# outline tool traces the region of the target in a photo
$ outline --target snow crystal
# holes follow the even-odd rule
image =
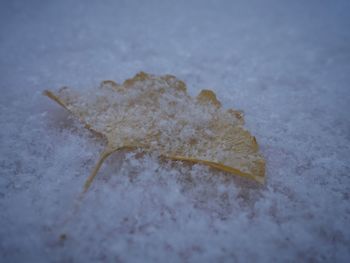
[[[225,1],[111,1],[41,1],[5,0],[0,2],[0,221],[0,262],[343,262],[350,259],[350,164],[349,86],[350,58],[350,4],[347,0],[331,1]],[[202,89],[213,89],[225,108],[244,109],[246,126],[256,136],[267,163],[267,183],[263,186],[213,170],[205,166],[159,160],[157,156],[136,151],[115,153],[105,163],[91,188],[81,200],[80,195],[83,184],[104,144],[67,113],[40,94],[45,89],[54,89],[67,85],[83,93],[106,79],[122,81],[141,70],[159,75],[173,74],[187,83],[189,95],[194,96]],[[182,118],[198,116],[198,112],[187,112]],[[182,131],[184,136],[191,136],[191,127]],[[206,114],[202,114],[196,121],[204,123]],[[111,94],[111,101],[119,100]]]

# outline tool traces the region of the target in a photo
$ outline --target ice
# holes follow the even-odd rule
[[[38,1],[5,0],[0,3],[0,234],[0,262],[288,262],[347,262],[350,256],[350,177],[350,126],[349,122],[350,80],[350,4],[347,0],[331,1],[152,1]],[[83,184],[104,145],[64,111],[41,94],[44,89],[56,89],[63,86],[74,87],[83,92],[99,85],[100,81],[111,79],[119,83],[142,70],[158,75],[172,74],[185,81],[192,96],[197,95],[201,89],[213,89],[225,108],[242,109],[245,114],[246,126],[257,138],[267,162],[267,183],[262,187],[213,171],[204,166],[160,161],[155,155],[136,152],[114,154],[107,160],[87,194],[79,201]]]

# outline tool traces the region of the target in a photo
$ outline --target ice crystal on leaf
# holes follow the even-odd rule
[[[85,183],[84,189],[87,190],[105,159],[113,152],[124,149],[141,149],[146,152],[155,152],[166,158],[204,164],[234,174],[264,182],[265,170],[265,162],[258,150],[258,145],[254,136],[243,128],[244,121],[241,112],[232,109],[223,110],[214,92],[210,90],[202,90],[196,98],[190,97],[187,93],[185,83],[170,75],[156,76],[140,72],[132,78],[127,80],[121,85],[109,80],[102,82],[99,88],[83,93],[73,89],[65,87],[56,92],[46,90],[44,94],[65,108],[76,117],[90,129],[104,136],[107,140],[107,144],[90,176]]]

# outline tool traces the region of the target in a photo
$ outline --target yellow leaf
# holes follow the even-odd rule
[[[258,145],[255,138],[243,126],[244,122],[242,113],[232,109],[224,110],[212,90],[202,90],[196,98],[190,97],[187,92],[185,83],[170,75],[156,76],[140,72],[134,77],[120,85],[111,80],[103,81],[99,88],[82,93],[76,90],[65,87],[55,92],[46,90],[44,94],[55,101],[69,111],[90,129],[105,137],[108,143],[91,174],[85,184],[84,189],[87,190],[105,159],[113,152],[123,149],[131,150],[139,148],[146,152],[156,152],[160,155],[170,159],[200,163],[234,174],[250,178],[263,183],[265,174],[265,162],[258,150]]]

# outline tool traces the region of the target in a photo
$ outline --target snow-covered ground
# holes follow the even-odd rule
[[[91,1],[0,0],[0,262],[349,262],[350,254],[350,6],[350,1],[293,0],[241,1]],[[187,83],[190,95],[194,95],[204,88],[213,88],[224,107],[240,109],[245,112],[246,126],[257,138],[267,162],[267,184],[260,187],[199,165],[190,166],[185,164],[159,161],[155,156],[130,153],[115,154],[105,163],[88,193],[79,200],[83,185],[104,144],[69,116],[66,111],[41,94],[45,88],[55,89],[65,85],[83,89],[95,86],[102,80],[111,79],[121,82],[141,70],[155,74],[171,73]]]

